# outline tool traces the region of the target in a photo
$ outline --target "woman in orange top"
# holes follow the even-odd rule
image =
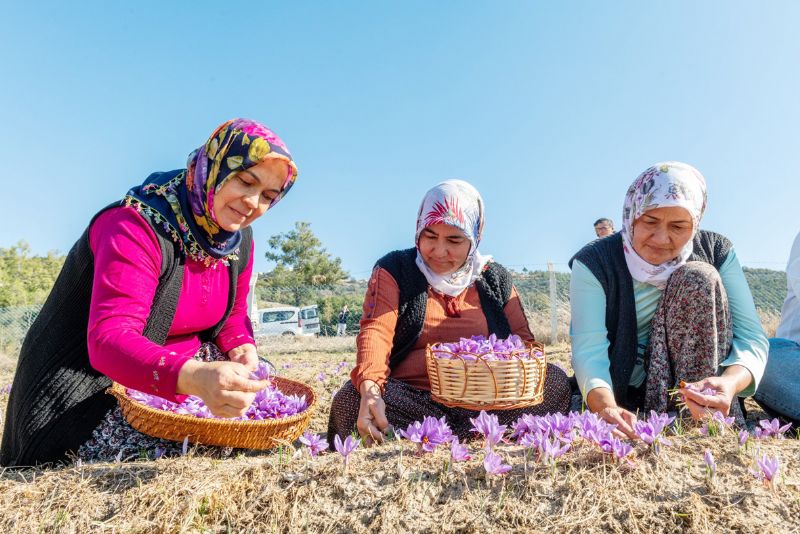
[[[426,416],[445,417],[454,433],[462,439],[469,438],[471,424],[468,418],[478,416],[477,412],[459,408],[449,408],[432,400],[425,362],[425,348],[428,343],[457,340],[462,337],[495,334],[502,339],[514,333],[526,341],[534,340],[510,274],[505,268],[478,252],[484,218],[482,197],[473,186],[461,180],[448,180],[431,189],[424,198],[417,218],[416,248],[391,252],[377,262],[368,285],[360,331],[357,338],[357,362],[349,380],[333,397],[328,431],[330,441],[337,435],[343,438],[356,428],[367,444],[381,440],[389,427],[401,428]],[[541,414],[568,411],[571,393],[566,375],[560,368],[547,364],[544,403],[524,410],[501,410],[496,412],[502,424],[513,422],[523,413]]]

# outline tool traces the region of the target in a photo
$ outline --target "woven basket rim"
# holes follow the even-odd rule
[[[197,425],[220,429],[241,427],[251,428],[261,426],[265,427],[282,426],[293,424],[309,417],[316,408],[317,403],[314,391],[311,387],[301,382],[281,377],[269,377],[280,388],[280,382],[301,386],[305,393],[308,405],[306,409],[299,413],[288,417],[257,420],[239,420],[223,418],[203,418],[176,413],[158,409],[138,402],[127,395],[127,388],[118,382],[113,382],[111,387],[106,390],[121,402],[133,403],[141,413],[155,417],[166,417],[173,420],[176,425],[180,424]]]
[[[524,341],[526,349],[516,349],[511,353],[515,358],[507,359],[485,359],[484,357],[494,352],[490,350],[485,352],[479,353],[468,351],[463,351],[462,353],[474,356],[479,360],[486,362],[515,362],[521,360],[531,360],[539,357],[525,358],[519,357],[516,353],[529,352],[533,349],[540,349],[542,353],[541,358],[546,358],[545,347],[541,342],[533,341]],[[437,342],[435,343],[429,343],[426,348],[426,356],[429,352],[434,359],[435,357],[434,352],[442,353],[446,352],[453,355],[453,358],[437,358],[439,360],[460,360],[468,363],[474,360],[466,360],[460,356],[461,353],[455,354],[449,351],[437,349],[436,347],[445,343],[452,343],[450,342]]]

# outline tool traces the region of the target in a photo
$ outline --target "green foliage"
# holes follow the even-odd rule
[[[342,269],[340,258],[331,256],[322,245],[321,241],[314,235],[309,222],[295,222],[295,228],[289,232],[273,235],[268,242],[269,250],[265,253],[266,258],[276,263],[275,268],[258,279],[257,288],[284,288],[285,290],[281,296],[284,301],[299,306],[313,299],[313,290],[328,288],[348,278],[349,274]],[[267,291],[263,289],[257,294],[258,298]]]
[[[786,273],[782,271],[776,271],[768,269],[743,267],[743,270],[749,286],[753,295],[756,307],[765,311],[780,313],[782,305],[787,293],[787,284]]]
[[[32,256],[29,245],[25,241],[21,241],[9,248],[0,248],[0,308],[16,307],[42,304],[49,293],[64,263],[65,257],[51,250],[46,256]]]

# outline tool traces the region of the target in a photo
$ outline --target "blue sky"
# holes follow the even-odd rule
[[[258,270],[270,268],[263,256],[268,236],[289,230],[296,220],[307,220],[326,246],[356,278],[366,278],[375,260],[389,250],[412,246],[416,210],[425,191],[443,179],[461,178],[472,182],[484,196],[488,214],[481,251],[515,268],[543,268],[548,259],[565,271],[568,258],[593,236],[592,221],[604,215],[618,222],[625,190],[635,177],[652,163],[671,159],[689,162],[706,174],[710,203],[702,226],[730,236],[744,265],[782,269],[800,224],[797,170],[800,79],[798,73],[800,4],[796,2],[484,2],[456,1],[352,2],[137,2],[21,3],[5,6],[0,21],[0,117],[1,247],[26,239],[37,253],[70,249],[93,213],[156,170],[178,169],[219,123],[236,116],[255,118],[271,126],[290,147],[302,172],[291,194],[255,224]]]

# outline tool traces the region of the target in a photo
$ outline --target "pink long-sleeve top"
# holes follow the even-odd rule
[[[94,221],[89,232],[90,247],[94,256],[94,275],[88,327],[88,353],[92,367],[125,386],[181,403],[185,396],[176,394],[178,374],[183,364],[195,354],[201,345],[200,333],[216,325],[225,314],[229,290],[229,269],[220,263],[217,267],[207,267],[202,263],[187,257],[177,308],[164,347],[142,336],[158,284],[161,265],[161,250],[153,229],[135,209],[128,207],[108,209]],[[238,275],[236,296],[231,314],[214,342],[223,353],[246,343],[255,344],[251,324],[247,312],[247,299],[253,259],[252,251],[249,263]]]

